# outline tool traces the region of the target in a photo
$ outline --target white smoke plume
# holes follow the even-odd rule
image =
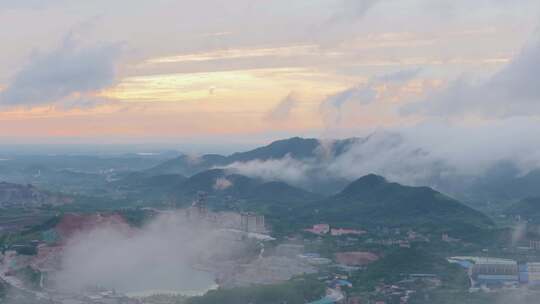
[[[213,255],[227,252],[230,243],[219,241],[217,232],[199,224],[188,222],[185,217],[178,214],[163,214],[141,229],[133,230],[118,229],[114,227],[102,227],[75,236],[67,244],[62,259],[61,271],[55,274],[53,280],[60,290],[75,292],[88,287],[104,287],[126,293],[132,293],[156,290],[174,291],[183,290],[203,290],[213,284],[213,275],[192,269],[192,265],[203,261]]]
[[[217,179],[216,180],[213,187],[216,190],[224,190],[232,186],[233,184],[231,181],[226,178],[221,177]]]

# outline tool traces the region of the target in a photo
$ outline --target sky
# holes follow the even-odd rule
[[[231,143],[250,144],[291,136],[338,137],[357,136],[381,129],[400,129],[432,122],[459,126],[499,124],[518,119],[537,125],[540,112],[540,88],[536,81],[540,66],[540,2],[536,0],[276,0],[202,0],[198,1],[170,0],[112,0],[79,1],[57,0],[0,0],[0,144],[109,144],[195,142],[201,144]]]

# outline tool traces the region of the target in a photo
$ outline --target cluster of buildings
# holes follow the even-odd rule
[[[206,206],[204,195],[199,195],[198,197],[189,208],[183,209],[183,211],[187,219],[201,223],[205,223],[217,228],[236,229],[248,233],[267,234],[268,232],[265,221],[264,215],[257,214],[249,212],[230,212],[232,211],[216,212],[210,211]]]
[[[329,224],[322,223],[320,224],[316,224],[309,228],[303,230],[317,235],[329,235],[334,236],[355,235],[362,235],[368,232],[361,230],[354,229],[338,228],[334,228],[329,225]]]
[[[485,257],[450,257],[447,261],[460,265],[467,270],[471,281],[472,291],[482,288],[507,287],[514,287],[523,284],[535,286],[540,286],[540,263],[536,262],[518,263],[516,260]]]
[[[540,251],[540,241],[536,240],[531,240],[529,243],[529,248],[535,250]]]
[[[400,230],[396,230],[392,233],[384,232],[380,235],[374,238],[368,238],[365,243],[373,243],[378,244],[384,246],[392,247],[394,246],[402,248],[411,248],[411,243],[428,243],[432,240],[427,236],[423,234],[410,230],[403,234]]]

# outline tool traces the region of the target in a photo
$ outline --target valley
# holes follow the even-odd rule
[[[249,151],[225,156],[203,156],[194,160],[183,156],[152,165],[130,167],[131,156],[113,156],[119,162],[112,167],[109,158],[93,159],[95,169],[84,168],[90,156],[70,161],[70,166],[77,168],[77,176],[94,176],[75,189],[69,186],[75,176],[66,173],[63,163],[31,158],[0,172],[0,201],[1,295],[8,298],[44,303],[212,303],[219,297],[221,304],[242,301],[304,303],[427,303],[433,299],[447,304],[457,297],[484,304],[511,292],[524,297],[534,296],[540,251],[537,215],[540,209],[534,198],[526,199],[512,195],[497,201],[497,208],[489,208],[475,200],[463,202],[427,185],[403,185],[373,172],[350,180],[321,175],[332,164],[328,158],[317,168],[309,169],[313,182],[268,176],[264,171],[247,173],[238,163],[290,161],[312,163],[320,156],[321,146],[311,139],[291,138]],[[354,145],[365,143],[368,139],[355,138],[336,142],[326,153],[337,159]],[[53,180],[44,175],[27,174],[28,168],[45,167],[42,172],[56,172]],[[510,270],[498,274],[497,259],[506,259]],[[480,272],[494,267],[487,281]],[[516,181],[511,187],[529,187],[528,181],[521,184]],[[451,190],[453,178],[447,178]],[[339,184],[340,190],[329,192]]]

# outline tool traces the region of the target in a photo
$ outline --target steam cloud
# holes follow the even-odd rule
[[[141,229],[135,230],[118,229],[118,227],[102,227],[76,236],[69,241],[62,258],[62,269],[53,278],[58,288],[67,291],[78,291],[86,287],[93,287],[97,286],[111,288],[121,292],[137,292],[153,290],[165,290],[169,291],[188,290],[203,290],[213,284],[213,275],[194,270],[191,265],[207,258],[211,255],[227,252],[228,244],[218,242],[217,232],[198,224],[186,222],[185,217],[175,214],[165,214],[160,216]]]
[[[215,183],[213,187],[216,190],[224,190],[232,186],[234,184],[226,178],[219,177],[221,178],[216,179]]]
[[[99,91],[112,85],[116,79],[116,60],[120,52],[119,46],[114,44],[107,44],[86,48],[79,45],[72,35],[68,35],[58,48],[48,53],[38,54],[31,59],[27,66],[17,73],[12,81],[0,95],[0,106],[22,106],[29,107],[52,103],[58,103],[69,106],[81,106],[86,107],[95,102],[103,102],[99,100],[94,101],[91,93]]]

